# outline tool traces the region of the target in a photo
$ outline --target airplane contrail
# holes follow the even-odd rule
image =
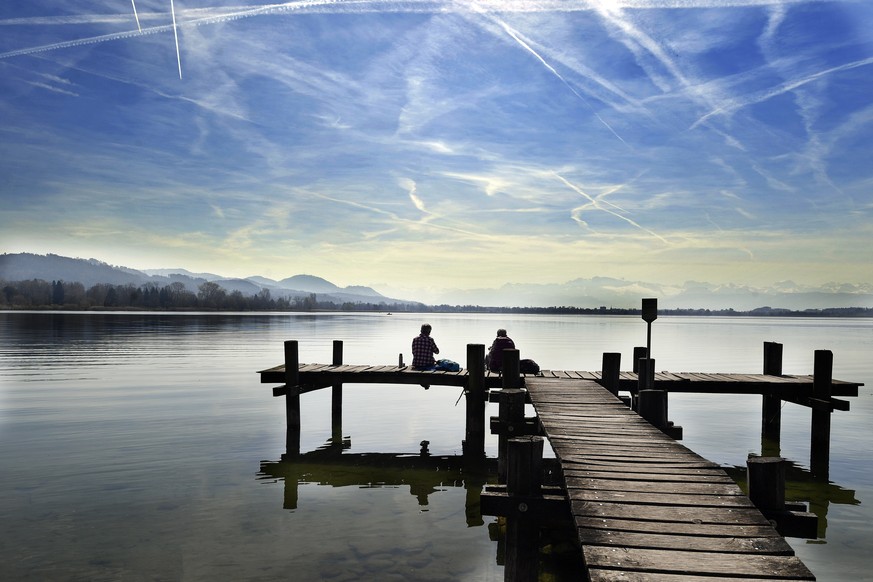
[[[131,0],[133,11],[137,25],[138,31],[142,33],[142,30],[139,19],[138,14],[136,9],[135,0]]]
[[[599,197],[595,198],[590,195],[577,186],[556,172],[553,172],[553,175],[570,188],[581,196],[588,200],[591,207],[611,215],[630,224],[634,227],[650,235],[668,245],[671,243],[660,235],[649,229],[644,227],[633,220],[613,210],[601,206]],[[619,208],[611,203],[607,203],[614,207]]]
[[[521,38],[515,30],[499,19],[494,18],[495,22],[512,38],[523,48],[529,52],[536,58],[555,76],[578,98],[586,104],[596,118],[617,138],[624,144],[629,147],[629,145],[594,109],[588,100],[571,85],[567,82],[565,78],[526,42]]]
[[[182,73],[180,51],[178,33],[177,27],[173,0],[170,0],[171,9],[173,25],[173,29],[175,41],[179,75],[180,81],[182,78]]]

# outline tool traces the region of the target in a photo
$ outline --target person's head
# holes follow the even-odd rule
[[[506,337],[507,335],[507,331],[504,329],[502,328],[497,330],[497,337]]]
[[[429,324],[426,323],[421,326],[421,334],[427,336],[429,336],[433,327]]]

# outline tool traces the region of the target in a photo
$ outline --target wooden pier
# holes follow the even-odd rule
[[[815,578],[770,523],[720,467],[685,448],[626,407],[623,403],[594,381],[568,378],[531,378],[524,382],[544,431],[562,466],[566,489],[590,581],[683,579],[764,578],[811,580]]]
[[[484,345],[468,344],[467,367],[458,372],[418,371],[403,365],[342,365],[342,343],[335,342],[332,364],[301,364],[297,358],[297,342],[286,342],[285,364],[259,372],[263,383],[281,383],[272,394],[285,397],[287,416],[287,457],[300,455],[300,395],[314,390],[333,388],[333,422],[341,422],[342,385],[375,383],[465,387],[467,419],[463,453],[471,458],[484,457],[485,402],[500,401],[500,416],[491,419],[491,431],[500,435],[498,473],[505,486],[482,498],[483,513],[507,516],[507,536],[512,536],[512,558],[507,554],[507,580],[535,580],[536,542],[542,522],[555,513],[572,516],[586,566],[584,580],[646,580],[697,581],[727,578],[750,580],[812,580],[816,579],[763,514],[720,467],[674,441],[682,431],[667,420],[667,395],[671,392],[763,395],[762,433],[778,439],[781,400],[795,403],[812,409],[811,467],[827,476],[831,412],[849,409],[849,403],[834,397],[857,397],[860,383],[833,380],[831,352],[816,351],[814,375],[786,375],[781,372],[781,344],[764,344],[764,374],[654,373],[652,360],[640,360],[640,372],[620,371],[620,355],[604,354],[602,371],[544,371],[536,375],[518,374],[518,350],[506,350],[502,376],[484,370]],[[544,492],[535,478],[541,464],[543,436],[551,443],[564,477],[562,490]],[[532,403],[537,417],[524,419],[524,403]],[[777,506],[769,509],[788,515],[790,511]],[[778,499],[778,492],[756,497]]]

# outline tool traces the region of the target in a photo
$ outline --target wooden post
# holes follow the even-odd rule
[[[478,458],[484,456],[485,446],[485,412],[486,408],[485,373],[484,359],[485,355],[485,346],[481,344],[467,344],[467,384],[465,388],[466,404],[466,423],[465,440],[462,448],[465,458]]]
[[[763,398],[762,413],[762,438],[768,438],[775,441],[778,447],[781,430],[781,413],[782,401],[778,396],[765,394]],[[764,342],[763,365],[763,374],[782,376],[782,344],[774,342]]]
[[[343,387],[341,383],[332,385],[331,417],[332,435],[332,443],[337,446],[342,444],[342,413]],[[343,357],[343,342],[340,340],[333,340],[332,365],[337,366],[342,365]]]
[[[763,512],[782,512],[785,508],[785,495],[786,469],[784,461],[781,457],[748,457],[747,462],[747,480],[749,491],[749,497],[756,507]]]
[[[507,461],[508,441],[516,435],[512,434],[514,426],[520,426],[524,421],[524,411],[526,396],[526,392],[520,389],[506,388],[498,392],[499,404],[499,414],[498,419],[503,427],[508,427],[498,435],[498,483],[506,483],[507,475]]]
[[[830,402],[832,387],[833,353],[828,350],[816,350],[814,362],[813,393],[812,409],[810,467],[813,476],[827,478],[829,471],[830,431],[831,427],[831,406]]]
[[[634,347],[633,356],[633,366],[632,371],[635,373],[639,373],[639,360],[648,357],[647,348],[643,346],[638,346]]]
[[[667,412],[667,394],[666,390],[642,389],[639,391],[638,414],[655,427],[663,430],[668,427]]]
[[[641,391],[646,390],[653,389],[654,385],[654,375],[655,363],[654,359],[648,358],[640,358],[638,362],[638,380],[636,393],[632,393],[632,410],[639,411],[639,398]]]
[[[286,436],[286,455],[290,457],[298,456],[300,452],[301,417],[300,410],[298,342],[294,340],[284,341],[285,376],[286,392],[286,421],[287,425]]]
[[[647,348],[644,346],[634,347],[634,351],[632,367],[633,372],[637,374],[641,374],[640,369],[641,360],[645,360],[648,356]],[[639,381],[636,387],[631,388],[631,404],[630,406],[632,410],[637,410],[637,396],[640,386]]]
[[[638,390],[650,389],[654,389],[655,360],[651,358],[643,358],[639,361],[638,384]]]
[[[780,457],[763,457],[748,457],[747,462],[747,479],[749,498],[767,519],[774,524],[781,536],[814,539],[818,537],[818,517],[813,513],[808,512],[805,503],[786,503],[785,495],[787,463]]]
[[[526,394],[520,390],[521,380],[519,367],[520,353],[518,349],[504,349],[502,365],[502,390],[511,393],[503,395],[499,405],[499,419],[503,422],[522,422],[524,418],[524,407]],[[515,436],[503,431],[498,438],[498,483],[505,483],[507,467],[506,460],[508,438]]]
[[[604,352],[602,358],[602,368],[601,385],[618,397],[620,369],[621,353],[608,353]]]
[[[519,501],[517,514],[507,518],[506,542],[506,560],[504,574],[504,580],[508,582],[534,582],[538,580],[539,568],[539,523],[534,511],[523,501]],[[507,457],[507,493],[511,499],[513,496],[536,497],[541,496],[543,442],[543,438],[534,435],[509,439]]]
[[[518,349],[503,349],[502,374],[502,388],[507,389],[519,388],[521,385],[520,371],[519,367],[520,359],[520,353]]]

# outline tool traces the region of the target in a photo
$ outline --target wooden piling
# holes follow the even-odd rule
[[[498,438],[498,483],[505,483],[507,471],[506,459],[508,439],[513,436],[514,423],[521,423],[524,419],[524,406],[526,394],[520,389],[521,381],[519,366],[520,360],[520,352],[516,349],[504,349],[502,365],[502,392],[499,407],[499,419],[507,430],[502,430]]]
[[[539,521],[535,511],[524,501],[519,501],[517,514],[507,517],[506,542],[506,558],[504,574],[504,580],[508,582],[534,582],[538,580],[539,568]],[[510,497],[518,496],[530,499],[541,496],[542,474],[543,438],[536,436],[509,438],[507,454],[507,492]]]
[[[342,413],[343,387],[342,383],[337,383],[332,386],[331,414],[332,442],[336,445],[342,445]],[[343,342],[340,340],[333,340],[332,364],[339,367],[343,362]]]
[[[783,536],[813,539],[818,538],[818,517],[813,513],[809,512],[806,504],[797,502],[787,503],[785,498],[787,463],[780,457],[763,457],[748,457],[747,462],[747,481],[749,498],[768,520],[775,525],[778,532]]]
[[[498,422],[500,427],[498,434],[498,483],[507,483],[507,456],[509,439],[519,435],[515,434],[524,424],[524,412],[526,396],[526,392],[516,388],[505,388],[496,394],[499,404]]]
[[[514,389],[521,387],[520,368],[520,353],[518,349],[503,349],[502,372],[502,387],[505,389]]]
[[[301,415],[299,385],[299,367],[298,344],[297,340],[289,340],[284,342],[284,350],[285,370],[284,374],[285,382],[286,422],[287,426],[286,435],[286,455],[292,457],[300,455]]]
[[[638,396],[638,414],[645,419],[651,424],[657,428],[664,430],[668,427],[667,410],[667,392],[663,390],[645,389],[640,389]]]
[[[634,347],[632,364],[633,366],[632,371],[635,373],[639,373],[639,365],[640,359],[648,358],[648,352],[646,346],[638,346]]]
[[[638,390],[650,389],[654,389],[655,360],[651,358],[641,358],[639,361],[638,384]]]
[[[763,511],[782,512],[785,508],[785,494],[786,472],[784,459],[780,457],[748,457],[747,462],[747,480],[749,492],[749,497],[756,507]]]
[[[485,369],[484,360],[486,347],[482,344],[467,344],[467,383],[465,388],[466,404],[466,423],[465,438],[462,449],[466,458],[478,458],[484,456],[485,450],[485,412],[486,406]]]
[[[832,406],[830,402],[832,390],[833,353],[828,350],[815,350],[812,396],[810,465],[812,475],[822,478],[827,478],[829,471],[829,459]]]
[[[602,357],[601,384],[603,386],[616,396],[618,395],[620,372],[621,353],[610,353],[604,352]]]
[[[778,443],[780,439],[781,427],[781,416],[782,400],[777,396],[764,394],[762,408],[762,436]],[[782,360],[783,348],[782,344],[774,342],[764,342],[763,365],[763,373],[767,375],[782,376]]]

